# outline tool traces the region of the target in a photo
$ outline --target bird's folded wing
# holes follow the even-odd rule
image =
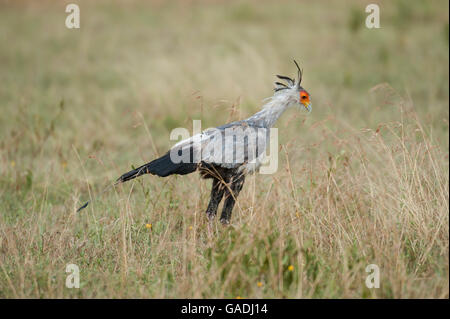
[[[250,126],[244,122],[235,122],[220,127],[206,130],[189,138],[179,142],[172,147],[170,151],[175,156],[172,158],[183,157],[183,162],[204,162],[217,165],[226,168],[236,168],[246,163],[250,163],[256,160],[265,150],[268,139],[268,129],[264,128]]]

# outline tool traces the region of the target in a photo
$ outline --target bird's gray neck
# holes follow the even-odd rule
[[[247,119],[247,122],[251,124],[251,125],[268,128],[271,128],[287,108],[291,106],[294,102],[293,97],[289,94],[277,94],[272,97],[263,107],[263,109]]]

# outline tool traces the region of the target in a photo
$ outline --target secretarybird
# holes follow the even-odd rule
[[[229,224],[232,211],[236,200],[243,186],[247,174],[252,173],[259,168],[266,156],[266,147],[269,141],[270,129],[286,109],[293,106],[302,106],[310,112],[311,108],[310,95],[301,85],[302,72],[294,59],[298,72],[298,76],[296,81],[286,76],[276,75],[280,80],[284,80],[287,84],[275,82],[274,95],[267,99],[261,110],[247,119],[226,124],[213,129],[209,129],[177,143],[163,156],[128,172],[119,177],[114,185],[128,181],[145,174],[151,174],[163,177],[175,174],[184,175],[194,172],[198,170],[202,178],[212,179],[212,185],[210,201],[206,211],[207,216],[211,221],[216,216],[218,207],[223,197],[225,198],[220,220],[224,224]],[[77,210],[79,211],[86,207],[89,201]]]

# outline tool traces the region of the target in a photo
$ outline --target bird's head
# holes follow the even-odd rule
[[[298,71],[298,77],[296,81],[289,77],[280,75],[275,75],[280,79],[286,81],[287,84],[279,82],[275,82],[275,92],[287,92],[285,90],[289,90],[289,94],[290,93],[294,95],[294,99],[297,105],[303,106],[309,112],[311,112],[312,108],[311,100],[310,95],[301,85],[302,77],[302,72],[297,62],[294,60],[296,66]]]

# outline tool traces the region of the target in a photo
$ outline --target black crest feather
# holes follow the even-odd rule
[[[292,87],[294,87],[294,84],[298,89],[300,86],[300,84],[302,80],[302,75],[303,73],[298,64],[296,60],[294,58],[293,62],[294,62],[296,66],[298,71],[297,75],[298,77],[297,82],[293,79],[287,76],[279,75],[275,75],[280,79],[286,81],[288,85],[285,84],[280,82],[276,82],[274,83],[278,86],[273,90],[278,91]]]

